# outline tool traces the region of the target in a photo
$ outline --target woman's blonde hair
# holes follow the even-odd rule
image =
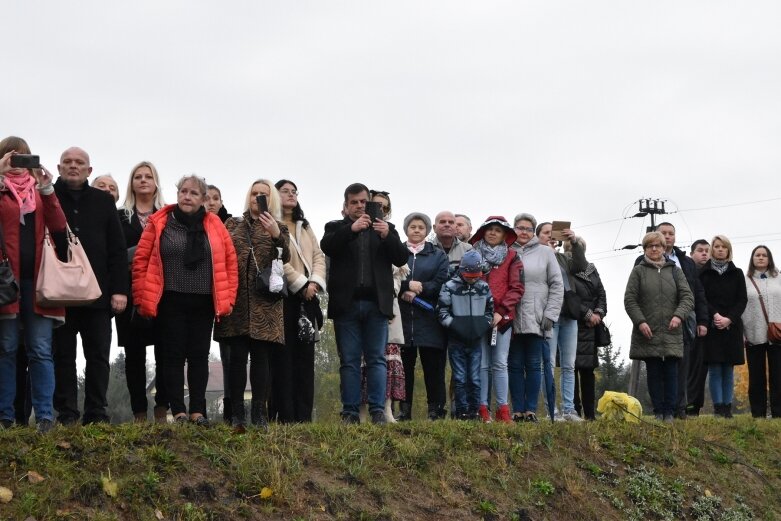
[[[125,199],[121,206],[129,220],[132,216],[136,201],[136,197],[132,187],[134,174],[142,167],[148,167],[151,171],[156,188],[154,200],[154,209],[161,209],[165,204],[160,186],[160,181],[157,169],[150,161],[141,161],[132,168],[128,182],[126,192]],[[177,189],[180,188],[181,185],[177,185]]]
[[[246,196],[244,210],[245,211],[249,210],[252,197],[252,189],[257,184],[265,184],[269,189],[269,195],[267,201],[268,203],[269,213],[278,221],[282,219],[280,196],[273,182],[266,179],[256,179],[250,186]]]
[[[730,241],[726,236],[722,235],[715,235],[711,241],[711,258],[712,256],[713,248],[715,245],[715,241],[719,241],[723,243],[727,248],[728,253],[726,261],[733,261],[733,250],[732,245]]]

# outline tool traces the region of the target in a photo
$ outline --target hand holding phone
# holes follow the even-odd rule
[[[367,201],[365,204],[365,212],[371,219],[373,224],[377,219],[383,219],[382,208],[381,203],[373,201]]]

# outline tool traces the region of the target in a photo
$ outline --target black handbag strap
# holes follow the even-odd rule
[[[752,276],[750,279],[756,290],[758,294],[759,300],[760,305],[765,319],[767,323],[769,327],[770,321],[769,323],[769,318],[764,302],[762,295],[757,285]]]

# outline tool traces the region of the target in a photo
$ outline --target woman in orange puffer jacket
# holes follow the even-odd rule
[[[169,388],[171,410],[176,422],[185,423],[188,418],[184,402],[184,365],[187,360],[187,380],[190,397],[189,420],[201,426],[207,426],[205,392],[208,379],[208,360],[213,320],[230,314],[235,303],[238,283],[237,258],[232,241],[220,219],[215,215],[205,211],[204,204],[207,186],[203,179],[195,176],[185,176],[177,183],[177,204],[166,206],[151,216],[139,242],[133,261],[133,297],[140,316],[156,317],[164,361],[165,378]]]

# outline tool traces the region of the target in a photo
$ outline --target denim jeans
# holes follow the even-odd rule
[[[712,400],[714,404],[731,404],[733,399],[734,369],[733,364],[708,364],[708,381]]]
[[[16,391],[16,358],[21,324],[23,327],[31,387],[31,401],[37,421],[53,419],[54,369],[52,351],[52,336],[54,320],[37,314],[33,310],[35,294],[32,280],[22,279],[20,285],[20,309],[16,318],[0,320],[0,419],[13,421],[15,417],[14,402]]]
[[[451,343],[448,348],[451,367],[454,383],[454,399],[457,414],[476,413],[481,402],[482,391],[481,372],[481,360],[482,356],[481,341],[477,340],[471,347],[460,343]]]
[[[480,404],[488,406],[491,382],[493,384],[497,405],[500,406],[508,403],[508,368],[507,364],[511,338],[512,338],[512,328],[510,327],[503,333],[497,332],[496,346],[490,346],[491,330],[482,341],[482,353],[480,365]],[[492,373],[489,377],[489,367]]]
[[[384,411],[387,374],[385,352],[388,334],[388,317],[381,313],[376,302],[369,300],[354,300],[348,311],[333,321],[340,361],[341,396],[344,415],[358,416],[361,399],[361,358],[363,357],[366,366],[369,412]]]
[[[561,370],[560,383],[563,414],[574,412],[574,391],[575,383],[574,370],[577,348],[578,325],[577,320],[561,317],[554,325],[551,338],[547,340],[550,351],[551,364],[555,363],[557,347],[559,352]]]
[[[536,413],[542,378],[542,357],[543,349],[547,349],[547,342],[543,337],[532,334],[520,334],[512,337],[508,357],[508,366],[509,388],[511,396],[513,412],[532,412]]]
[[[678,371],[680,359],[667,357],[668,358],[650,358],[645,360],[646,364],[648,390],[654,409],[654,414],[671,415],[675,414],[677,399]]]

